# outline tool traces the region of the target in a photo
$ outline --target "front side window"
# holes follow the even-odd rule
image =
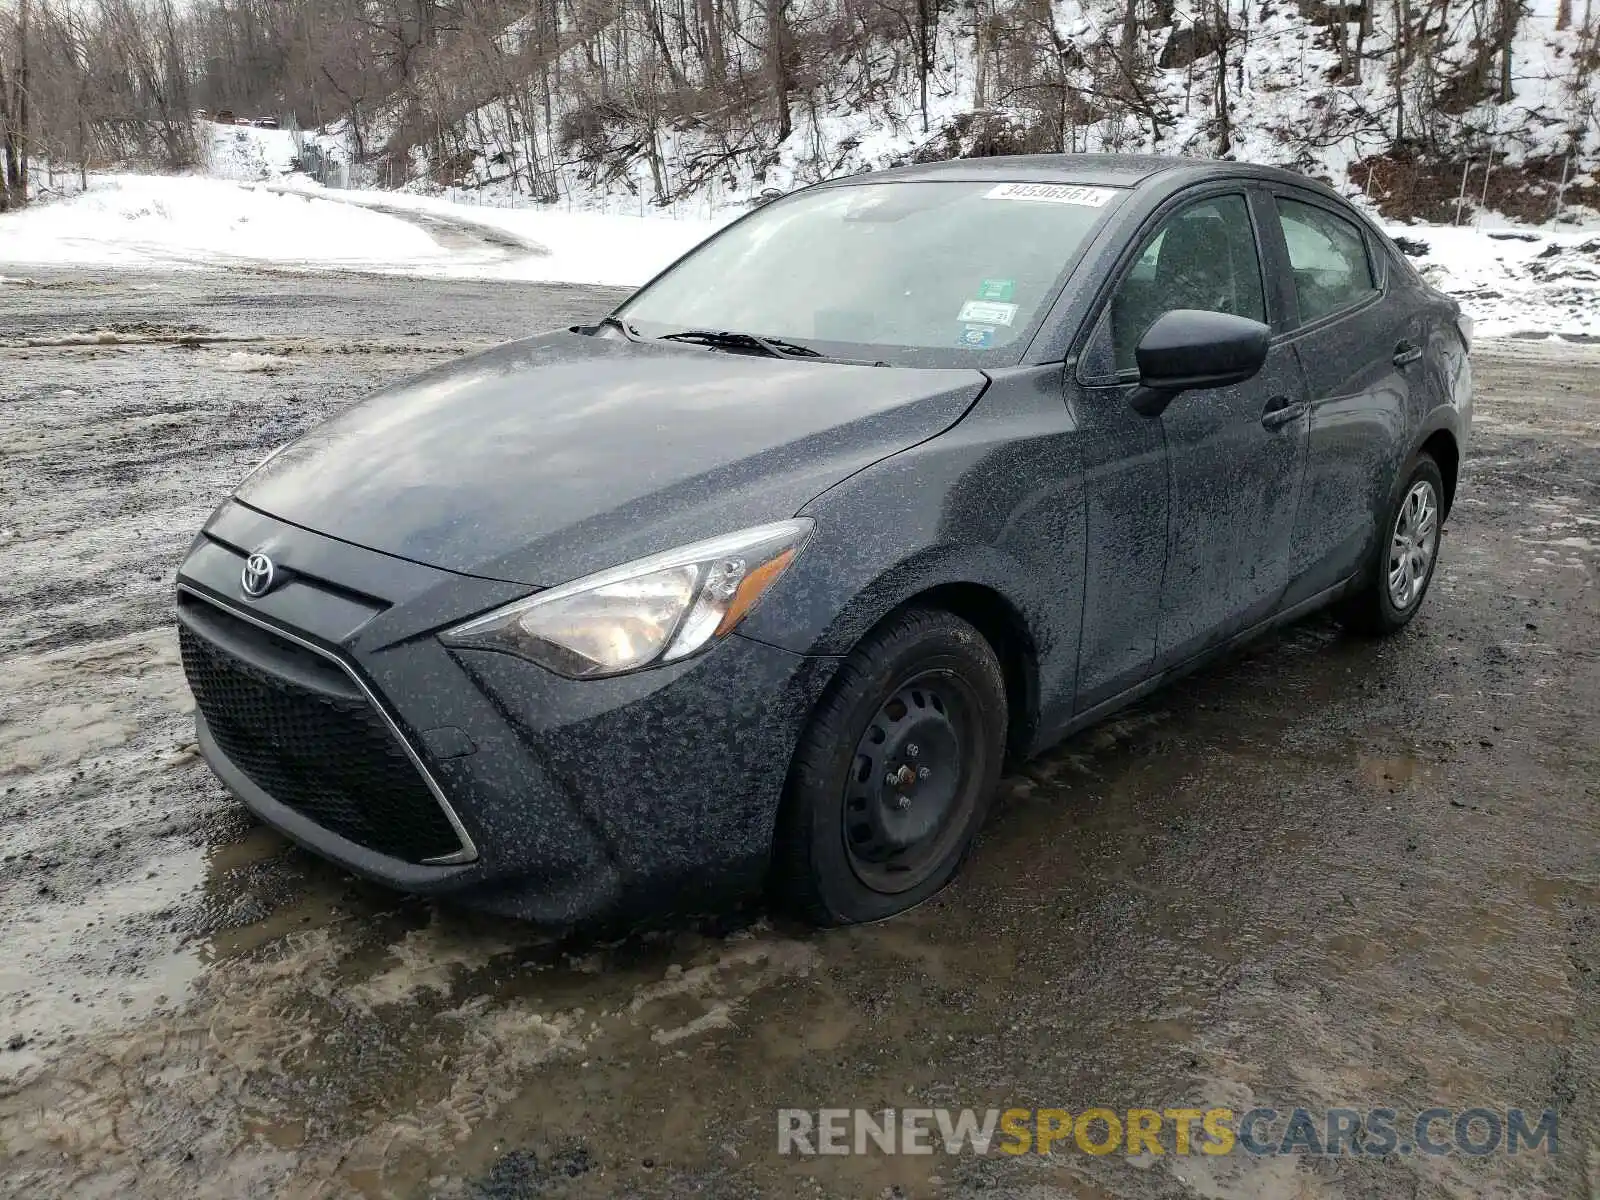
[[[1265,322],[1266,313],[1259,258],[1245,197],[1235,194],[1212,197],[1187,206],[1163,223],[1142,245],[1133,265],[1108,303],[1084,354],[1085,377],[1106,376],[1134,369],[1137,343],[1156,318],[1173,309],[1196,309],[1228,313]]]
[[[1359,229],[1351,222],[1317,206],[1277,196],[1276,203],[1287,249],[1301,320],[1305,324],[1364,300],[1376,290],[1365,242]]]
[[[916,181],[817,188],[771,204],[712,239],[626,303],[617,314],[648,338],[689,329],[733,330],[803,344],[830,356],[890,362],[895,365],[1002,365],[1017,361],[1061,288],[1064,275],[1094,229],[1124,195],[1119,189],[1056,183],[1006,183],[991,181]]]

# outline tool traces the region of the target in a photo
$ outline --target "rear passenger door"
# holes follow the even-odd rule
[[[1307,391],[1310,409],[1306,476],[1292,538],[1287,605],[1307,599],[1343,580],[1360,567],[1375,530],[1376,512],[1395,472],[1394,448],[1404,442],[1411,373],[1418,370],[1424,338],[1387,287],[1383,261],[1360,222],[1331,199],[1285,186],[1272,185],[1267,225],[1269,255],[1278,263],[1292,326],[1290,342]]]

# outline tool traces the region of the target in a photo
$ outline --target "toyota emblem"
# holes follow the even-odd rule
[[[272,561],[265,553],[256,552],[248,557],[241,574],[241,586],[247,597],[258,598],[269,592],[275,581],[275,567]]]

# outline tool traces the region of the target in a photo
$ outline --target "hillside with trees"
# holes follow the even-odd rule
[[[1215,155],[1285,164],[1364,192],[1390,214],[1453,220],[1460,197],[1533,222],[1600,208],[1600,16],[1586,0],[606,0],[0,0],[0,122],[5,158],[0,204],[25,200],[30,162],[56,173],[124,166],[183,169],[201,158],[195,111],[264,115],[329,132],[343,148],[352,179],[382,187],[466,187],[543,203],[624,194],[664,207],[699,195],[731,200],[898,161],[1014,152],[1108,150]]]

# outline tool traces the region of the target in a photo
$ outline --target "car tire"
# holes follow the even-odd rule
[[[1442,537],[1445,489],[1437,462],[1426,452],[1415,457],[1379,526],[1365,586],[1345,603],[1344,614],[1346,625],[1359,632],[1381,637],[1394,633],[1408,624],[1422,605],[1438,561]]]
[[[942,889],[954,875],[979,832],[1000,775],[1008,724],[1006,681],[994,649],[973,625],[943,610],[909,609],[891,617],[863,640],[840,667],[802,735],[794,757],[776,833],[772,878],[774,897],[784,907],[816,925],[841,925],[880,920],[913,907]]]

